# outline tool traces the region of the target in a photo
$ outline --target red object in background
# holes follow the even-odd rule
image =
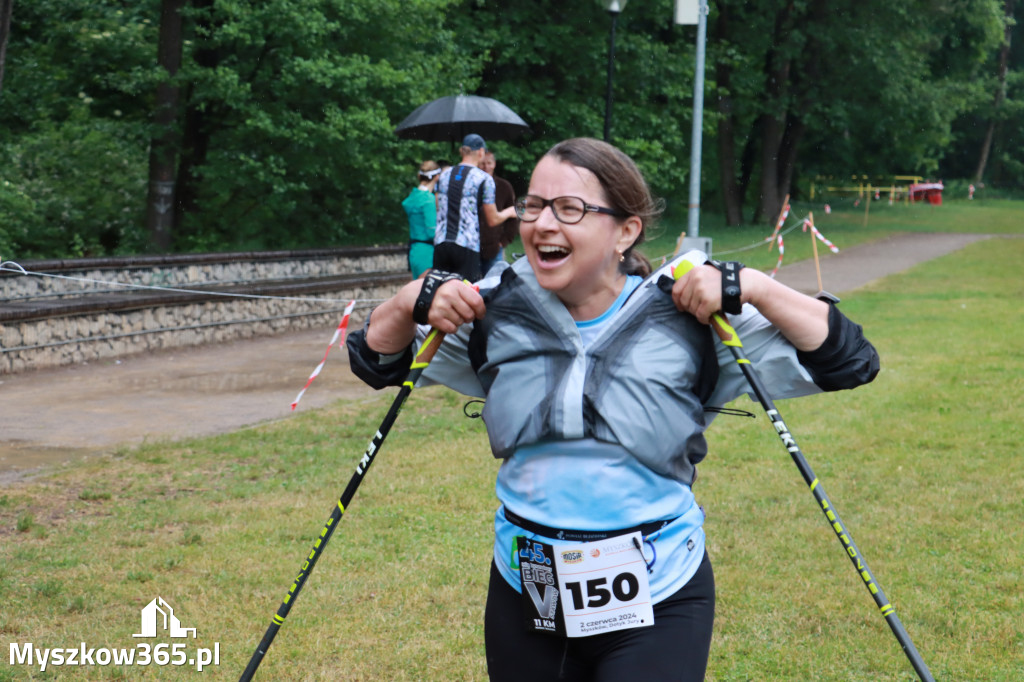
[[[944,187],[940,181],[936,183],[923,183],[913,184],[909,186],[909,197],[911,201],[920,201],[924,200],[933,205],[942,205],[942,191]]]

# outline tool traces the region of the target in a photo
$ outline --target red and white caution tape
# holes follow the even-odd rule
[[[838,253],[839,249],[829,240],[816,228],[812,227],[813,232],[817,238],[821,241],[834,253]]]
[[[775,229],[772,235],[765,240],[769,242],[769,251],[770,251],[775,242],[777,237],[787,218],[790,210],[790,206],[787,202],[783,208],[783,209]]]
[[[313,371],[305,385],[291,404],[291,410],[294,411],[297,405],[308,388],[321,371],[325,364],[331,349],[337,341],[340,350],[343,346],[350,316],[357,302],[353,299],[344,310],[343,316],[326,350],[322,360]]]
[[[812,233],[812,235],[822,242],[834,253],[838,253],[839,249],[833,243],[823,236],[819,230],[809,221],[805,221],[803,231],[807,232],[808,226]]]
[[[783,237],[780,233],[777,238],[778,245],[779,249],[779,256],[775,267],[770,274],[770,277],[774,278],[781,265],[783,260],[784,250],[784,244]]]

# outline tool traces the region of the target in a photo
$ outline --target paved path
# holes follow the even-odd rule
[[[0,377],[0,483],[18,478],[36,468],[147,441],[210,435],[291,416],[290,404],[322,357],[335,329],[324,329],[188,349],[181,349],[88,364]],[[835,294],[847,293],[873,280],[954,251],[985,236],[950,234],[911,234],[820,255],[824,288]],[[324,406],[335,399],[367,396],[372,392],[350,374],[345,355],[334,348],[323,371],[302,399],[298,411]],[[814,262],[808,260],[781,268],[776,278],[799,290],[812,294],[818,291]]]
[[[843,249],[836,255],[823,248],[818,249],[824,289],[834,294],[850,291],[859,288],[876,279],[911,268],[915,265],[956,251],[971,243],[987,238],[987,235],[969,234],[914,234],[894,237]],[[817,276],[813,258],[779,268],[776,279],[796,289],[812,295],[818,292]]]

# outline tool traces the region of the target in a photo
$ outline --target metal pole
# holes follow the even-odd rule
[[[410,371],[384,419],[364,453],[345,490],[340,497],[308,556],[304,559],[298,574],[239,679],[239,682],[251,682],[304,585],[350,504],[360,484],[368,471],[420,376],[429,364],[444,339],[444,334],[434,329],[425,338],[411,364]]]
[[[606,108],[604,122],[604,141],[611,142],[612,87],[614,67],[614,57],[615,35],[617,20],[619,12],[613,11],[608,11],[612,19],[609,38],[608,62],[607,73]]]
[[[864,583],[912,666],[922,682],[935,682],[928,668],[867,564],[846,526],[841,519],[778,411],[765,384],[745,353],[741,340],[735,330],[727,321],[724,313],[714,313],[711,320],[711,325],[721,342],[728,347],[754,394],[769,418],[776,433],[789,453],[843,547],[846,554]],[[694,262],[684,257],[675,268],[672,275],[677,279],[694,267]]]
[[[698,15],[693,115],[692,130],[689,204],[687,237],[699,237],[700,183],[702,146],[702,133],[706,32],[708,9],[707,0],[700,0]]]

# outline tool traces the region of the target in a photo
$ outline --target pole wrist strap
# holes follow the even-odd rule
[[[723,262],[711,260],[710,264],[717,268],[722,274],[722,311],[729,314],[738,314],[742,311],[741,292],[739,273],[746,265],[736,261],[729,261]]]
[[[415,322],[419,324],[427,324],[429,310],[439,287],[446,282],[452,280],[459,280],[463,278],[458,274],[435,269],[430,269],[424,277],[421,289],[414,306],[412,315]]]

